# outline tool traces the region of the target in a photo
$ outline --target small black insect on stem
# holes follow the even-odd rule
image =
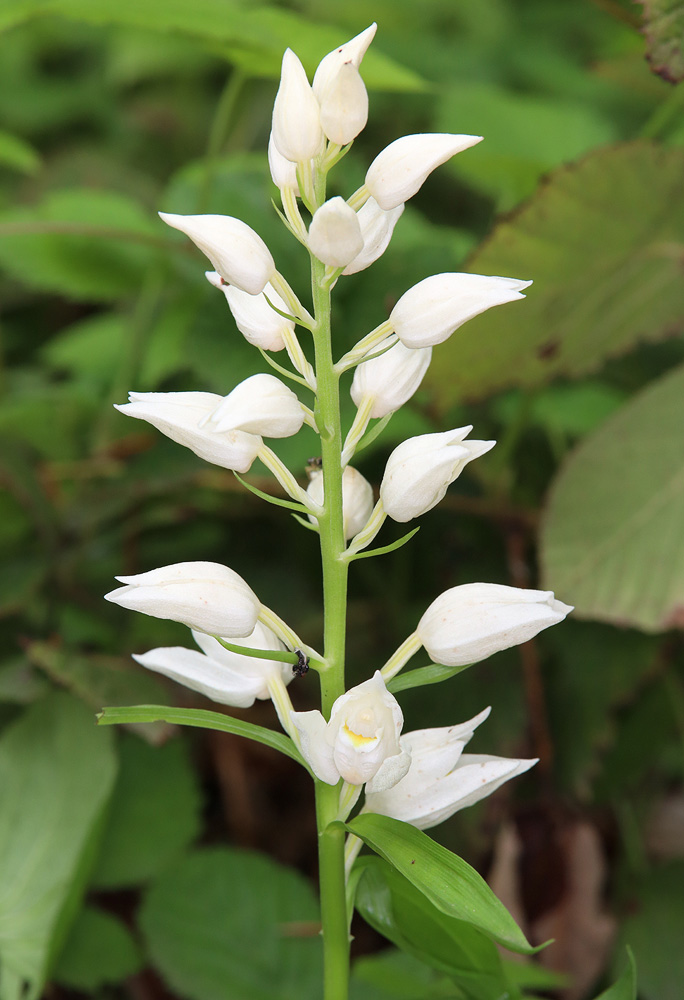
[[[293,665],[292,669],[295,676],[300,677],[304,676],[309,670],[309,658],[299,649],[297,648],[292,651],[297,655],[298,659],[297,663]]]

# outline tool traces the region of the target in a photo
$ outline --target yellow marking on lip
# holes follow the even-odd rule
[[[343,727],[344,734],[348,736],[352,744],[357,747],[363,746],[376,741],[377,737],[373,736],[367,737],[356,733],[347,726],[345,723]]]

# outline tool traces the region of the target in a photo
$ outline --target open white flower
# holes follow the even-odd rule
[[[442,133],[421,133],[398,138],[378,154],[366,173],[365,185],[382,209],[389,210],[403,203],[416,194],[429,174],[438,166],[444,163],[454,155],[480,142],[483,137],[477,136]]]
[[[342,498],[344,533],[347,540],[358,534],[367,523],[372,513],[374,504],[373,489],[370,483],[354,468],[347,466],[344,470],[342,477]],[[318,504],[322,506],[324,502],[324,480],[322,470],[317,470],[311,474],[311,479],[307,489],[307,494]],[[316,518],[309,514],[309,519],[315,523]]]
[[[428,608],[418,623],[416,635],[434,662],[450,666],[463,666],[485,659],[496,652],[527,641],[544,629],[563,620],[573,608],[555,599],[553,592],[524,589],[488,583],[474,583],[454,587],[440,595]]]
[[[287,304],[268,282],[261,294],[253,295],[243,291],[235,286],[226,284],[217,272],[204,272],[210,283],[221,290],[224,294],[238,329],[249,343],[262,349],[275,352],[285,348],[284,335],[294,333],[295,322],[279,314],[269,303],[282,311],[287,312]]]
[[[432,354],[431,348],[412,350],[405,347],[402,343],[398,343],[382,354],[358,365],[355,371],[350,392],[353,401],[359,407],[367,400],[372,400],[370,418],[380,418],[400,408],[417,390],[429,366]],[[376,350],[383,348],[381,343]]]
[[[299,431],[304,421],[305,414],[297,395],[278,378],[267,373],[260,373],[243,380],[226,396],[221,399],[211,417],[217,432],[239,431],[271,438],[282,438],[291,436]]]
[[[468,320],[494,306],[524,298],[521,291],[531,285],[531,281],[503,277],[464,273],[440,273],[429,277],[418,283],[401,296],[390,314],[389,323],[405,346],[411,348],[423,348],[441,343]]]
[[[380,496],[384,509],[388,516],[399,522],[405,522],[426,513],[442,500],[450,484],[458,477],[469,462],[490,450],[495,445],[495,441],[466,441],[466,436],[472,429],[472,425],[445,432],[422,435],[408,439],[394,449],[388,459],[380,489]]]
[[[275,263],[264,241],[247,224],[236,218],[219,215],[176,215],[159,212],[160,218],[170,226],[184,232],[210,260],[214,268],[225,281],[253,295],[259,294],[276,273]]]
[[[180,647],[157,648],[143,654],[134,654],[133,658],[145,668],[162,674],[219,703],[241,708],[251,707],[255,699],[265,700],[271,698],[271,685],[278,677],[287,685],[294,677],[291,663],[248,656],[228,650],[212,636],[193,630],[192,635],[201,651]],[[285,647],[269,628],[258,622],[251,634],[240,640],[240,645],[261,650],[282,651]]]
[[[357,216],[363,240],[363,248],[344,269],[343,275],[350,275],[367,268],[384,253],[390,241],[396,223],[404,211],[403,203],[389,211],[382,210],[372,196],[357,212]]]
[[[124,585],[105,595],[106,600],[154,617],[176,621],[198,631],[229,638],[249,636],[253,632],[262,606],[255,594],[242,578],[230,568],[211,562],[194,561],[169,565],[137,575],[116,577]]]
[[[283,55],[280,84],[274,104],[272,122],[272,137],[276,148],[286,159],[296,163],[305,162],[315,157],[322,151],[325,139],[320,120],[320,109],[301,62],[294,52],[288,48]]]
[[[241,473],[248,472],[263,443],[260,436],[240,430],[225,430],[219,432],[212,420],[214,412],[225,398],[215,393],[189,391],[185,392],[166,392],[129,393],[129,403],[115,406],[120,412],[137,419],[145,420],[168,437],[188,448],[205,461]]]
[[[345,267],[363,250],[364,242],[357,214],[341,197],[337,196],[330,199],[317,209],[310,223],[308,244],[310,251],[322,262],[333,267]]]
[[[306,712],[291,712],[291,719],[299,734],[302,753],[317,777],[328,784],[335,785],[342,778],[351,785],[366,784],[367,790],[382,791],[397,783],[406,773],[410,764],[410,754],[400,746],[399,739],[403,722],[403,716],[397,701],[387,690],[380,673],[376,672],[372,678],[349,690],[334,702],[329,723],[318,710]]]
[[[389,789],[376,792],[366,792],[364,810],[392,817],[424,830],[443,822],[457,811],[475,803],[493,792],[505,782],[525,772],[536,763],[535,759],[511,759],[492,756],[464,754],[463,750],[477,726],[487,718],[491,709],[487,709],[471,720],[456,726],[415,731],[405,734],[401,739],[401,745],[411,754],[411,764],[405,776]]]

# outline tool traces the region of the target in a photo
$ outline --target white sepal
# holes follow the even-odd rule
[[[185,392],[167,392],[129,393],[129,403],[115,406],[120,412],[137,419],[145,420],[171,439],[187,447],[205,461],[241,473],[249,470],[262,444],[261,437],[238,430],[218,432],[212,421],[212,415],[224,397],[214,393],[189,391]]]
[[[426,513],[442,500],[450,484],[458,477],[469,462],[490,450],[495,445],[494,441],[465,441],[465,437],[472,429],[472,425],[445,432],[422,435],[408,439],[394,449],[388,459],[380,489],[380,497],[386,514],[398,522],[405,522]]]
[[[160,218],[170,226],[184,232],[210,260],[214,268],[225,281],[253,295],[260,293],[275,273],[275,263],[266,245],[256,232],[239,219],[221,215],[176,215],[159,212]]]
[[[272,133],[274,144],[283,157],[295,163],[301,163],[315,157],[322,151],[324,144],[324,134],[321,126],[319,104],[312,90],[301,62],[292,50],[288,48],[283,55],[280,85],[274,103],[272,123]]]
[[[341,197],[336,196],[324,203],[315,213],[310,224],[308,244],[310,250],[321,262],[333,267],[344,267],[352,261],[362,249],[364,241],[356,212]]]
[[[349,275],[360,271],[368,267],[383,254],[389,243],[396,223],[404,211],[403,203],[390,211],[384,211],[372,197],[356,212],[363,239],[363,248],[344,270],[342,275]]]
[[[105,599],[124,607],[159,618],[177,621],[199,631],[230,638],[250,636],[255,627],[261,604],[253,591],[236,572],[218,563],[197,561],[174,564],[136,575],[116,577],[124,585],[105,595]]]
[[[351,389],[351,398],[359,408],[365,398],[369,398],[373,400],[370,418],[381,418],[401,407],[417,390],[429,366],[432,354],[431,348],[416,350],[407,349],[402,343],[397,343],[384,353],[358,365],[355,371]],[[376,350],[383,348],[381,343]]]
[[[291,436],[299,431],[304,421],[305,414],[297,395],[278,378],[267,373],[260,373],[245,379],[220,401],[211,418],[218,432],[239,431],[271,438],[282,438]]]
[[[313,81],[313,90],[315,95],[320,102],[326,89],[343,64],[349,62],[358,70],[364,56],[376,33],[377,24],[373,23],[366,29],[353,38],[329,53],[322,59],[315,73]]]
[[[381,207],[386,210],[394,208],[416,194],[429,174],[438,166],[444,163],[454,155],[478,143],[483,137],[443,133],[421,133],[398,138],[379,153],[370,166],[366,175],[365,186]]]
[[[323,131],[330,142],[343,146],[353,141],[366,125],[368,117],[368,97],[365,85],[356,66],[350,61],[342,63],[328,83],[320,97],[320,117]]]
[[[328,724],[319,711],[291,712],[291,719],[300,736],[302,753],[319,779],[334,786],[340,778],[353,785],[360,785],[377,777],[379,784],[385,789],[405,775],[410,765],[410,755],[399,745],[403,716],[397,701],[387,690],[381,675],[377,670],[373,677],[348,691],[335,701]]]
[[[268,158],[269,166],[273,182],[280,190],[289,189],[298,197],[300,193],[296,174],[297,170],[297,164],[282,155],[275,144],[273,137],[273,133],[271,132],[268,145]]]
[[[354,468],[347,466],[344,470],[342,477],[343,518],[345,539],[350,539],[365,527],[372,513],[374,504],[373,490],[371,484]],[[307,488],[307,495],[318,504],[322,506],[324,502],[324,479],[322,471],[318,470],[311,474],[310,482]],[[309,519],[315,523],[316,519],[310,515]]]
[[[284,336],[294,331],[295,327],[294,321],[282,316],[271,307],[270,303],[287,313],[287,307],[284,301],[268,282],[260,295],[252,295],[222,281],[218,272],[205,272],[208,281],[223,292],[238,328],[247,341],[263,350],[279,351],[285,348]]]
[[[511,759],[490,756],[463,754],[463,749],[477,727],[489,714],[488,708],[470,721],[459,726],[422,730],[411,732],[401,738],[401,744],[411,754],[411,765],[404,778],[389,789],[377,792],[367,786],[364,810],[392,817],[408,823],[420,829],[428,829],[442,822],[459,810],[473,804],[493,792],[506,781],[524,772],[535,764],[536,760]]]
[[[414,286],[401,296],[390,314],[389,322],[403,344],[413,349],[437,345],[446,340],[454,331],[468,320],[494,306],[523,298],[521,291],[533,282],[510,278],[463,273],[442,273],[428,277]]]
[[[544,629],[563,620],[572,608],[555,599],[553,592],[525,589],[486,583],[474,583],[454,587],[440,595],[428,608],[418,623],[416,634],[434,662],[450,666],[462,666],[483,660],[496,652],[527,641]]]
[[[285,662],[246,656],[229,651],[212,636],[193,630],[193,637],[202,652],[182,647],[158,648],[132,657],[146,668],[162,674],[219,703],[241,708],[250,708],[256,698],[264,700],[270,698],[269,681],[279,675],[286,686],[293,678],[292,664]],[[240,645],[256,649],[280,651],[285,648],[271,630],[258,621],[252,633],[240,640]]]

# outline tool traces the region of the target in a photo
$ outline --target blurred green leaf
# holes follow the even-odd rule
[[[456,1000],[453,983],[410,955],[391,948],[376,955],[361,957],[353,964],[350,985],[350,1000],[437,1000],[449,997]]]
[[[598,146],[618,139],[614,124],[593,107],[564,102],[555,97],[544,97],[516,92],[489,84],[459,80],[443,94],[436,117],[436,130],[455,131],[454,123],[458,123],[458,132],[484,136],[484,142],[449,161],[449,169],[476,189],[494,197],[499,211],[507,211],[524,198],[532,194],[543,174],[588,152]]]
[[[575,377],[592,371],[609,358],[623,353],[643,340],[655,341],[670,335],[684,323],[684,288],[681,281],[681,263],[684,252],[684,150],[666,151],[645,143],[635,143],[592,152],[582,161],[556,171],[525,206],[498,227],[469,263],[473,272],[535,279],[525,301],[508,304],[476,317],[435,350],[435,357],[424,381],[435,391],[440,412],[464,398],[481,398],[506,385],[541,385],[561,374]]]
[[[639,0],[644,9],[643,14],[644,18],[643,29],[647,43],[647,57],[654,72],[673,83],[684,81],[684,3],[680,0]]]
[[[511,989],[504,974],[500,957],[495,944],[467,922],[448,916],[431,903],[428,898],[386,862],[376,857],[362,858],[363,871],[356,890],[355,905],[366,921],[396,946],[451,977],[467,1000],[498,1000],[506,994],[512,999],[519,994]]]
[[[628,964],[624,971],[616,982],[606,990],[599,995],[595,1000],[637,1000],[637,989],[636,966],[631,948],[627,947]],[[658,1000],[667,1000],[665,993],[657,993]]]
[[[97,731],[91,712],[70,697],[60,693],[38,703],[6,730],[0,743],[0,785],[3,790],[3,807],[0,813],[0,961],[3,979],[6,975],[29,983],[27,998],[40,996],[50,958],[62,943],[58,938],[68,930],[67,915],[82,888],[91,841],[113,786],[117,768],[110,735]]]
[[[24,284],[43,291],[58,292],[61,296],[105,301],[134,292],[140,287],[143,271],[160,251],[169,245],[160,222],[131,198],[114,192],[91,189],[72,189],[53,192],[35,206],[8,209],[0,213],[0,265]]]
[[[187,743],[179,737],[160,747],[152,747],[132,735],[124,734],[120,744],[120,766],[91,884],[101,890],[132,886],[148,880],[162,872],[199,834],[201,801],[200,791],[189,759]]]
[[[512,917],[477,872],[462,859],[431,839],[427,834],[401,821],[371,813],[362,813],[346,825],[349,829],[395,868],[437,908],[450,917],[468,922],[494,940],[517,952],[528,953],[534,951]]]
[[[0,130],[0,164],[15,169],[21,173],[32,174],[40,168],[40,158],[35,149],[22,139],[10,133]]]
[[[299,874],[262,855],[239,850],[215,849],[192,853],[162,875],[145,895],[139,921],[156,967],[174,992],[191,1000],[225,1000],[229,995],[245,1000],[317,1000],[322,972],[322,951],[316,902],[311,885]]]
[[[87,993],[94,993],[108,983],[114,983],[138,972],[143,964],[142,954],[131,934],[123,923],[110,914],[96,908],[87,906],[78,914],[65,945],[60,955],[54,971],[54,979],[62,985]]]
[[[578,616],[638,627],[649,633],[684,624],[684,365],[639,392],[569,457],[556,479],[550,495],[541,537],[541,555],[544,585],[575,605]]]

